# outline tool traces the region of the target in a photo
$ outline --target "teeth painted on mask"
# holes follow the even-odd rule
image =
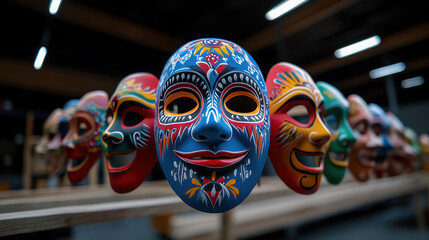
[[[236,82],[237,80],[237,74],[234,73],[233,77]]]

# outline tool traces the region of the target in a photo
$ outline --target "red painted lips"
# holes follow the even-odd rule
[[[203,150],[205,151],[185,152],[173,151],[179,158],[188,163],[200,166],[209,167],[226,167],[236,163],[242,160],[247,154],[249,150],[247,150],[237,152],[221,151],[215,153],[211,151]]]

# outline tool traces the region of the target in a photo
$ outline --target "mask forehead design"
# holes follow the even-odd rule
[[[121,80],[116,89],[109,102],[106,117],[106,123],[102,128],[102,144],[104,152],[111,185],[112,189],[119,193],[124,193],[129,192],[135,189],[147,178],[157,161],[154,139],[154,114],[156,91],[158,83],[158,79],[153,75],[149,73],[136,73],[128,76]]]
[[[339,184],[345,175],[345,171],[348,165],[348,155],[350,148],[356,141],[353,131],[348,121],[349,109],[349,104],[341,92],[333,86],[324,82],[318,82],[317,85],[323,96],[325,101],[326,111],[325,120],[328,128],[331,134],[331,140],[329,146],[329,148],[324,160],[324,174],[329,183],[334,184]]]
[[[330,134],[323,121],[324,111],[323,97],[310,76],[306,71],[290,63],[278,63],[272,67],[268,74],[267,81],[267,88],[271,112],[271,145],[269,154],[275,170],[281,179],[293,190],[299,193],[306,194],[314,193],[319,188],[321,177],[323,170],[323,158],[328,147],[328,142],[330,138]]]
[[[161,76],[157,94],[156,115],[156,137],[157,151],[161,166],[172,188],[183,201],[192,207],[205,212],[224,212],[236,206],[245,199],[258,181],[266,159],[269,142],[269,110],[264,79],[257,64],[249,54],[239,46],[226,40],[209,38],[196,40],[184,45],[168,61]]]
[[[93,91],[86,94],[81,98],[70,121],[69,129],[62,143],[62,147],[66,150],[68,160],[67,171],[67,176],[72,183],[78,183],[85,177],[100,155],[102,151],[100,141],[100,128],[105,119],[105,115],[108,102],[108,95],[103,91]]]

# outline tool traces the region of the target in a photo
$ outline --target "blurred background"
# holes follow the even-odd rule
[[[360,95],[368,103],[377,103],[386,110],[394,112],[406,125],[414,129],[418,134],[429,133],[428,117],[429,113],[429,29],[428,0],[370,0],[309,0],[291,12],[271,21],[266,18],[266,13],[282,1],[278,0],[159,1],[149,0],[134,1],[130,0],[117,1],[95,0],[63,0],[57,13],[53,15],[49,13],[50,0],[4,0],[0,4],[1,44],[0,63],[0,182],[9,189],[22,189],[23,154],[28,118],[31,112],[33,128],[32,135],[41,135],[43,122],[55,108],[61,108],[69,99],[78,98],[91,90],[104,90],[110,95],[123,77],[136,72],[149,72],[159,77],[165,63],[173,52],[188,41],[205,37],[223,38],[239,44],[253,56],[265,77],[272,65],[282,61],[293,63],[307,70],[315,81],[325,81],[337,87],[346,97],[352,93]],[[380,43],[375,47],[347,57],[339,58],[334,55],[335,50],[373,36],[378,36]],[[402,71],[386,77],[371,78],[369,72],[374,69],[402,62]],[[43,64],[38,70],[33,66],[40,47],[45,47],[47,51]],[[415,87],[411,87],[402,81],[410,79],[418,79]]]

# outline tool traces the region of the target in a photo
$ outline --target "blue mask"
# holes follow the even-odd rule
[[[165,66],[161,76],[156,99],[155,138],[160,165],[171,187],[181,199],[191,207],[204,212],[215,213],[228,211],[242,202],[250,193],[258,181],[266,160],[269,143],[269,131],[270,127],[269,110],[265,81],[258,66],[251,56],[239,46],[226,40],[209,38],[197,40],[187,43],[174,53]]]
[[[387,116],[385,111],[377,104],[372,103],[367,106],[369,110],[373,116],[373,119],[371,123],[371,126],[375,134],[380,137],[382,141],[382,145],[377,151],[375,159],[376,163],[376,169],[381,167],[385,165],[385,161],[391,150],[393,146],[392,142],[389,136],[388,137],[388,133],[390,126],[390,121]]]

